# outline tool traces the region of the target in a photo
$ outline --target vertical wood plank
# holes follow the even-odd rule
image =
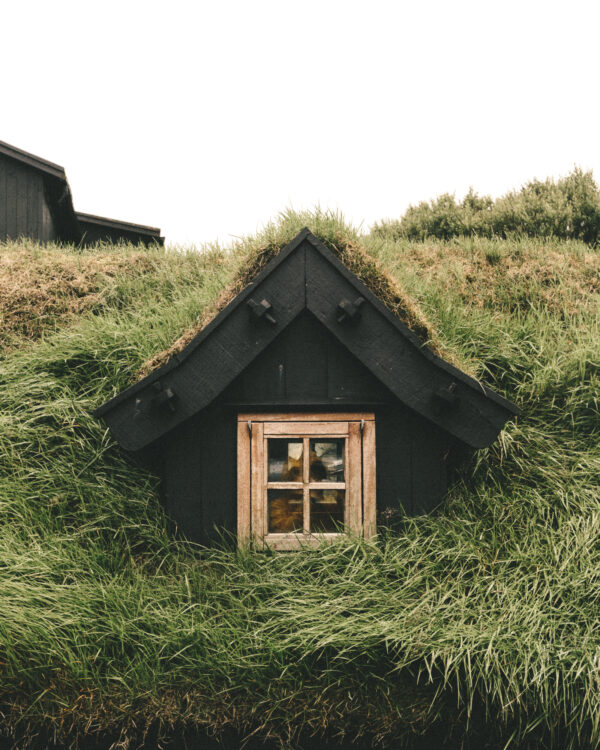
[[[264,424],[261,438],[263,447],[262,462],[262,485],[260,495],[263,502],[263,511],[262,526],[260,532],[263,538],[268,534],[269,517],[268,516],[269,512],[268,505],[268,490],[267,486],[268,482],[269,466],[269,461],[268,440],[265,435]]]
[[[39,175],[35,175],[29,180],[27,201],[28,203],[28,229],[30,236],[39,239],[40,237],[40,223],[41,207],[39,199],[42,188],[42,181]]]
[[[292,323],[293,327],[284,338],[285,351],[286,387],[286,394],[303,402],[308,399],[327,399],[327,336],[323,334],[322,326],[310,315],[305,311]]]
[[[265,533],[265,517],[266,491],[264,477],[265,470],[264,461],[264,432],[262,423],[252,423],[251,452],[251,516],[252,536],[258,547],[262,547]]]
[[[363,494],[363,521],[364,535],[366,539],[373,539],[376,535],[376,460],[375,437],[375,422],[365,422],[362,437]]]
[[[346,500],[348,513],[346,523],[349,532],[360,535],[362,524],[362,457],[360,423],[354,421],[349,423],[349,433],[347,446],[346,469],[347,473],[346,488]]]
[[[4,241],[7,237],[7,193],[6,174],[7,170],[6,159],[0,155],[0,241]]]
[[[411,467],[412,435],[414,420],[419,418],[403,406],[390,404],[386,409],[379,410],[376,414],[376,453],[377,457],[376,501],[378,514],[391,509],[393,517],[401,506],[410,516],[412,505],[412,488]]]
[[[309,482],[310,478],[310,438],[304,436],[303,441],[303,481],[305,484]]]
[[[249,367],[245,369],[234,383],[230,391],[234,398],[238,398],[242,402],[266,401],[276,398],[285,403],[286,387],[286,369],[284,343],[282,339],[289,335],[287,331],[274,340],[261,355],[255,359]],[[232,395],[228,395],[229,401]]]
[[[8,169],[6,177],[6,199],[7,236],[15,240],[17,236],[17,176],[13,167]]]
[[[303,533],[310,534],[310,490],[309,486],[305,484],[303,487]]]
[[[42,194],[41,220],[42,224],[41,235],[41,239],[46,242],[53,241],[56,237],[56,232],[51,214],[47,202],[45,193]]]
[[[16,216],[17,236],[28,236],[28,194],[29,170],[19,170],[17,174],[18,178],[17,183]]]
[[[304,484],[303,491],[303,533],[310,533],[310,490],[308,486],[310,479],[310,439],[307,437],[303,437],[303,480]]]
[[[447,448],[448,442],[441,431],[428,424],[423,420],[417,420],[415,424],[412,437],[411,465],[412,485],[412,499],[411,514],[416,515],[430,512],[443,498],[446,491],[446,483],[444,453]]]
[[[147,456],[149,464],[159,470],[162,476],[166,509],[170,517],[187,538],[204,545],[211,544],[211,534],[215,533],[213,529],[212,500],[216,495],[211,484],[207,493],[207,482],[211,479],[207,474],[207,466],[215,470],[212,464],[206,461],[206,454],[203,448],[203,434],[208,431],[200,419],[191,419],[164,444],[155,448],[152,455]],[[235,496],[235,480],[229,492],[233,504]],[[218,492],[226,496],[227,488],[219,486]],[[235,432],[231,441],[235,451]],[[235,461],[235,453],[233,459],[228,462],[230,467]],[[235,508],[230,513],[235,520]],[[235,526],[230,527],[230,531],[235,532]]]
[[[237,525],[238,545],[246,544],[250,541],[251,529],[250,511],[251,507],[251,442],[247,422],[238,422],[237,431]]]

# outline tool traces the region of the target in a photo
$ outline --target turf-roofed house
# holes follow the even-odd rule
[[[128,242],[145,245],[165,243],[158,228],[121,221],[75,211],[70,187],[63,167],[0,141],[0,242],[25,236],[43,242],[59,242],[89,246],[101,241],[112,242]]]
[[[517,414],[519,408],[433,353],[415,333],[329,249],[305,228],[258,272],[240,292],[170,360],[96,410],[124,450],[139,453],[161,475],[167,510],[185,536],[207,545],[221,537],[223,530],[238,534],[238,540],[277,549],[292,549],[304,544],[316,544],[346,532],[374,536],[379,519],[399,509],[409,515],[431,511],[445,496],[448,464],[454,456],[492,444],[507,420]]]

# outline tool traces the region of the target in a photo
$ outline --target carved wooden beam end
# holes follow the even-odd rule
[[[337,306],[337,323],[343,323],[347,321],[353,323],[357,322],[360,318],[360,309],[365,300],[363,297],[358,297],[352,302],[345,298],[340,301]]]
[[[265,320],[272,325],[276,324],[276,320],[271,313],[272,306],[267,299],[263,299],[258,303],[251,298],[246,302],[249,309],[254,320]]]

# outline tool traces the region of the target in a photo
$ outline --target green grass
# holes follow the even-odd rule
[[[488,196],[480,196],[471,188],[462,201],[457,202],[454,195],[446,193],[429,202],[425,201],[408,208],[400,220],[387,220],[373,226],[373,233],[382,236],[403,237],[422,240],[430,238],[448,239],[459,236],[498,237],[508,238],[517,235],[537,238],[546,237],[581,240],[596,246],[600,238],[600,191],[591,171],[585,172],[576,166],[571,173],[559,179],[531,180],[518,190],[512,190],[495,200]]]
[[[318,213],[285,216],[234,251],[205,248],[205,254],[153,249],[138,273],[122,262],[111,274],[96,277],[93,303],[76,313],[64,302],[26,331],[12,327],[0,369],[0,701],[4,730],[21,735],[43,729],[60,744],[89,732],[124,729],[139,738],[147,726],[230,728],[290,743],[313,732],[407,744],[420,734],[470,736],[473,747],[525,746],[600,747],[600,409],[600,254],[575,241],[470,239],[424,242],[359,235],[336,216]],[[141,367],[198,321],[234,279],[248,250],[285,243],[306,223],[329,243],[361,243],[430,319],[440,346],[496,390],[519,403],[524,413],[491,448],[477,453],[457,478],[444,505],[433,516],[399,520],[395,533],[382,533],[376,544],[350,539],[318,551],[276,555],[201,549],[174,538],[159,501],[156,480],[122,454],[90,411],[134,380]],[[56,264],[85,263],[89,255],[61,248]],[[129,257],[131,247],[97,249],[96,260],[104,253]],[[28,249],[33,274],[41,250]]]

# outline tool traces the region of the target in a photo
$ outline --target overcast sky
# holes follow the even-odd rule
[[[282,0],[160,0],[15,1],[2,3],[0,54],[0,139],[65,167],[76,210],[159,227],[170,243],[198,243],[251,233],[285,208],[327,207],[341,210],[350,221],[365,228],[383,217],[399,217],[409,204],[450,191],[461,197],[469,187],[497,196],[531,178],[566,175],[576,164],[600,177],[600,2],[463,0],[424,1]]]

